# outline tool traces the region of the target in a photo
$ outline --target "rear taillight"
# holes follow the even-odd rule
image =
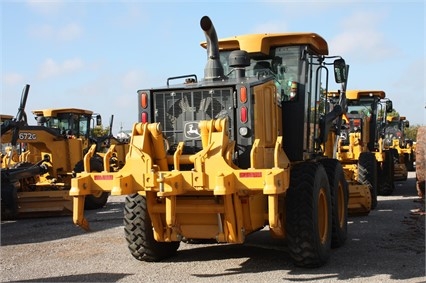
[[[143,123],[147,123],[148,121],[148,116],[147,112],[142,112],[141,115],[141,122]]]
[[[239,92],[239,100],[241,104],[246,105],[246,104],[248,100],[247,94],[247,90],[245,86],[241,86]],[[247,106],[241,106],[240,108],[240,112],[239,114],[241,123],[247,123],[248,119],[248,110]]]
[[[247,101],[247,93],[246,86],[245,88],[244,86],[240,88],[240,102],[242,103],[246,103]]]
[[[141,107],[144,109],[146,109],[148,105],[148,99],[147,94],[146,92],[142,92],[141,97]]]
[[[242,123],[246,123],[248,120],[248,111],[247,107],[243,106],[245,107],[241,107],[240,110],[240,120]]]

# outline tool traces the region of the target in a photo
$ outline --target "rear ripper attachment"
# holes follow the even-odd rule
[[[74,223],[87,230],[89,225],[83,215],[84,196],[100,189],[110,188],[111,195],[128,195],[137,193],[145,197],[155,232],[153,237],[158,241],[179,241],[185,238],[201,238],[216,239],[220,242],[243,243],[245,232],[256,230],[264,225],[263,207],[257,204],[263,200],[263,195],[267,195],[269,224],[272,230],[279,235],[284,234],[278,207],[278,198],[288,189],[289,169],[290,164],[282,149],[281,138],[277,139],[274,151],[275,166],[270,169],[256,169],[257,145],[252,146],[252,168],[243,170],[234,169],[230,158],[234,142],[230,142],[227,133],[227,119],[220,120],[201,121],[199,125],[202,139],[203,149],[197,153],[190,155],[182,154],[184,146],[181,142],[173,156],[167,155],[164,146],[163,137],[158,124],[135,124],[132,133],[131,144],[125,166],[118,172],[114,172],[98,174],[82,173],[72,180],[72,188],[69,194],[75,197],[74,212]],[[258,212],[250,219],[243,219],[242,210],[251,210],[255,206]],[[189,171],[179,171],[181,164],[191,164],[194,168]],[[198,217],[193,216],[203,214],[202,223],[197,223]],[[176,170],[167,171],[168,166],[173,166]],[[245,228],[243,222],[247,222]]]

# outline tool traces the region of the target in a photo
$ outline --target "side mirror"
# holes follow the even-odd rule
[[[101,126],[102,124],[102,119],[100,114],[96,115],[96,124],[97,126]]]
[[[347,82],[347,67],[344,59],[342,58],[335,60],[333,66],[334,64],[334,71],[335,79],[336,83],[343,83]]]
[[[393,104],[391,100],[387,100],[386,103],[386,112],[389,113],[393,111]]]
[[[409,128],[409,121],[407,120],[404,122],[404,126],[407,128]]]

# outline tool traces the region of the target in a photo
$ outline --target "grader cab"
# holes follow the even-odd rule
[[[50,213],[70,213],[72,209],[72,199],[69,195],[71,179],[75,173],[83,170],[83,155],[88,152],[90,145],[95,144],[99,146],[99,141],[92,137],[91,130],[96,119],[96,126],[101,124],[101,115],[93,115],[93,111],[75,108],[59,108],[55,109],[33,110],[38,125],[30,125],[26,122],[19,124],[12,120],[11,126],[2,135],[2,144],[8,144],[7,151],[2,160],[2,173],[1,186],[3,219],[42,215]],[[86,209],[96,209],[104,206],[108,198],[108,192],[100,191],[93,193],[86,198]],[[103,169],[103,162],[102,153],[97,152],[91,159],[92,170],[100,173]],[[119,155],[124,163],[125,150],[114,156],[117,164]],[[22,115],[23,119],[26,120],[26,115]]]
[[[267,226],[272,237],[280,239],[288,244],[290,254],[297,265],[308,267],[324,265],[330,255],[330,248],[343,245],[347,235],[348,191],[342,168],[337,159],[327,158],[322,150],[331,140],[328,133],[342,114],[343,108],[339,106],[332,110],[323,107],[329,80],[328,66],[333,66],[336,80],[344,92],[348,68],[342,57],[329,57],[327,42],[316,33],[252,34],[219,39],[210,18],[206,16],[199,21],[207,40],[201,44],[207,51],[207,62],[202,81],[194,74],[170,77],[164,87],[138,90],[139,122],[134,124],[125,166],[117,172],[90,173],[90,153],[84,157],[85,170],[72,179],[70,195],[74,197],[74,224],[88,230],[89,224],[84,216],[85,196],[99,190],[109,191],[113,195],[127,195],[125,202],[125,234],[131,254],[138,260],[157,261],[173,256],[177,251],[182,240],[213,239],[220,243],[243,243],[246,236]],[[170,84],[178,79],[182,83]]]

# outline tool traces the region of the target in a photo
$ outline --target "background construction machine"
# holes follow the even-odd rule
[[[392,116],[388,115],[386,119],[387,122],[384,131],[384,144],[385,148],[391,150],[394,156],[394,180],[399,181],[405,181],[408,175],[408,171],[414,171],[414,166],[415,156],[413,144],[413,141],[406,139],[405,132],[405,128],[409,128],[409,122],[405,116]]]
[[[199,80],[195,74],[168,78],[166,87],[138,90],[140,123],[134,123],[126,164],[117,172],[90,173],[90,153],[85,156],[85,170],[72,179],[70,195],[74,196],[74,223],[87,230],[90,226],[84,216],[84,196],[98,190],[111,191],[111,195],[127,195],[125,203],[125,234],[131,254],[138,260],[156,261],[175,255],[181,241],[196,239],[214,239],[218,242],[243,243],[247,235],[269,226],[270,235],[287,243],[290,254],[297,265],[308,267],[319,266],[325,263],[330,255],[330,248],[343,245],[347,236],[348,190],[341,165],[337,159],[327,157],[323,148],[333,148],[332,132],[340,129],[338,125],[344,109],[338,102],[331,111],[326,103],[329,80],[328,66],[333,65],[336,80],[344,92],[348,71],[345,61],[339,57],[328,57],[328,45],[322,37],[314,33],[253,34],[218,40],[212,21],[206,16],[199,22],[207,40],[201,45],[207,49],[207,62],[204,72],[204,80]],[[178,80],[184,83],[171,85],[171,81]]]
[[[5,122],[13,120],[14,116],[12,115],[4,114],[0,114],[0,125],[1,125]]]
[[[382,115],[378,115],[379,112],[387,113],[392,111],[392,105],[383,101],[386,92],[378,90],[350,90],[346,91],[347,111],[343,116],[343,122],[340,137],[337,148],[337,158],[343,165],[347,181],[368,185],[372,200],[372,210],[377,206],[377,194],[385,194],[393,189],[393,163],[392,154],[383,148],[383,141],[380,133],[384,123]],[[340,98],[338,92],[329,92],[329,96],[332,101]]]
[[[101,150],[102,145],[110,141],[109,135],[99,138],[93,137],[91,133],[95,119],[97,125],[101,125],[101,115],[94,115],[92,111],[74,108],[67,108],[36,110],[32,111],[37,121],[37,125],[28,125],[24,110],[29,88],[28,84],[24,90],[19,113],[19,117],[2,124],[2,144],[9,144],[6,154],[2,158],[1,192],[2,198],[2,218],[7,219],[25,216],[36,216],[52,212],[61,212],[70,213],[72,209],[72,199],[69,194],[72,175],[83,170],[83,156],[89,150],[89,146],[93,144],[97,145],[98,152],[90,160],[92,171],[102,172],[103,168],[103,160]],[[104,206],[108,198],[108,192],[100,191],[94,192],[86,198],[86,209],[96,209]],[[122,151],[112,157],[116,166],[124,163],[125,150],[124,146],[118,146]],[[114,165],[110,161],[110,166]]]

